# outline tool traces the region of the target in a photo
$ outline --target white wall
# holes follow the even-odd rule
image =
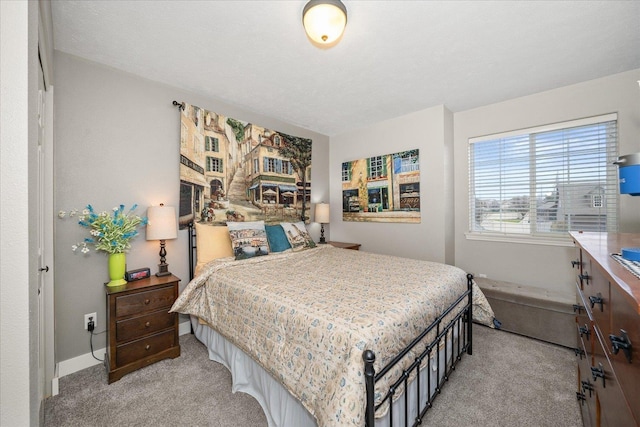
[[[178,207],[179,197],[179,158],[180,114],[171,101],[187,102],[235,118],[313,140],[312,167],[312,201],[317,201],[329,193],[327,180],[329,138],[301,128],[220,102],[96,64],[56,51],[54,64],[56,80],[55,115],[55,211],[81,208],[90,202],[97,210],[108,210],[121,203],[129,207],[135,203],[140,204],[139,214],[145,214],[147,206],[162,203]],[[63,361],[89,352],[88,334],[83,328],[84,313],[98,312],[98,332],[105,329],[105,299],[103,283],[108,280],[106,255],[93,252],[87,257],[71,252],[71,245],[86,236],[86,230],[70,221],[56,219],[55,224],[55,251],[56,329],[57,359]],[[133,240],[127,259],[127,269],[150,267],[153,272],[157,271],[159,242],[147,242],[141,229],[141,235]],[[186,230],[179,232],[179,239],[166,241],[169,270],[182,279],[181,289],[188,281],[187,234]],[[94,348],[104,348],[105,333],[94,338]],[[320,227],[312,225],[312,233],[317,236]]]
[[[0,226],[0,426],[38,425],[40,405],[38,390],[38,368],[37,351],[38,339],[37,294],[37,251],[35,227],[37,223],[35,184],[37,180],[37,103],[38,77],[37,70],[38,4],[34,2],[2,2],[0,6],[0,205],[1,209]]]
[[[454,114],[455,164],[455,264],[470,272],[487,274],[489,278],[556,290],[568,294],[574,292],[574,274],[571,270],[570,261],[576,257],[574,248],[510,243],[500,243],[466,240],[464,233],[468,231],[468,138],[610,113],[618,112],[619,142],[619,154],[640,153],[640,90],[637,82],[640,78],[640,69],[603,78]],[[640,232],[640,198],[623,195],[620,199],[620,232]]]
[[[453,216],[452,204],[446,202],[453,187],[452,174],[446,169],[452,165],[451,146],[452,135],[450,130],[451,114],[445,107],[439,106],[381,122],[368,127],[344,133],[331,138],[330,162],[329,167],[331,183],[331,240],[362,243],[361,250],[440,262],[453,263],[452,248],[448,246],[447,239],[452,237],[452,222],[447,220],[447,215]],[[421,181],[421,224],[396,223],[346,222],[342,220],[341,166],[343,162],[419,148]]]

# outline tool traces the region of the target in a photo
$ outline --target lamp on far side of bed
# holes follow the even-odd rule
[[[326,203],[319,203],[315,205],[314,217],[315,215],[315,222],[316,222],[321,224],[321,236],[319,242],[321,244],[325,244],[326,242],[324,235],[324,224],[329,223],[330,219],[330,205]]]
[[[158,264],[159,269],[155,276],[166,276],[171,274],[168,270],[168,265],[166,262],[166,255],[165,240],[177,238],[177,225],[175,208],[167,206],[161,203],[159,206],[152,206],[148,208],[147,213],[148,223],[146,227],[146,240],[160,240],[160,264]]]

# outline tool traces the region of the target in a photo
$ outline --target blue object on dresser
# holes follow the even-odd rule
[[[619,171],[620,193],[623,194],[629,194],[633,196],[640,196],[640,153],[636,153],[634,154],[621,156],[613,163],[619,166]]]
[[[640,248],[622,248],[621,252],[624,259],[631,261],[640,261]]]

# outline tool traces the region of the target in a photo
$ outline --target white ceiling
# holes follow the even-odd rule
[[[73,1],[53,0],[54,48],[153,80],[208,96],[330,136],[386,119],[442,104],[456,112],[633,69],[640,68],[640,1],[378,1],[342,0],[348,9],[348,23],[342,42],[330,50],[317,49],[307,40],[300,21],[305,0],[275,1]]]

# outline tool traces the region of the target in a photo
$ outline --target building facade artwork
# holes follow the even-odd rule
[[[188,104],[181,110],[180,175],[180,227],[184,228],[188,223],[196,221],[220,226],[228,221],[240,221],[263,220],[270,222],[293,221],[309,217],[310,202],[311,140],[288,135],[238,120]]]
[[[420,210],[420,173],[419,150],[415,149],[397,153],[366,158],[342,163],[342,174],[343,221],[390,222],[398,222],[419,223],[421,219]]]

